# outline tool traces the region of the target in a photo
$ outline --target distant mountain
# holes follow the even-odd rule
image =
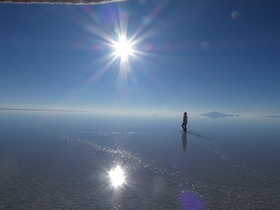
[[[229,114],[219,113],[215,111],[212,112],[203,114],[200,114],[200,115],[212,118],[213,119],[228,117],[235,117],[233,116],[237,117],[240,115],[235,115]]]

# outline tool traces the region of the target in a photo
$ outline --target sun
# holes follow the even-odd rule
[[[109,177],[111,182],[114,187],[118,187],[123,185],[125,181],[125,178],[123,169],[119,166],[115,167],[117,168],[111,170],[109,173]]]
[[[123,36],[124,37],[120,37],[118,42],[114,43],[115,52],[114,52],[116,56],[120,57],[122,59],[127,59],[128,56],[133,54],[133,44],[129,41]]]

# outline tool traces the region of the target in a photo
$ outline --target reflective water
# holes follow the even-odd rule
[[[198,116],[189,116],[188,133],[181,133],[181,118],[151,117],[100,116],[72,113],[10,112],[1,112],[0,167],[0,209],[150,209],[280,209],[280,150],[279,119],[260,118],[256,119],[226,118],[214,120]],[[112,170],[117,174],[118,178],[112,178]],[[113,179],[117,180],[118,184],[112,183]]]

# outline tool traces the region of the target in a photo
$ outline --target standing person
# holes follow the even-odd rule
[[[187,112],[184,112],[183,120],[182,127],[184,132],[186,132],[187,128],[186,126],[188,122],[188,119]]]

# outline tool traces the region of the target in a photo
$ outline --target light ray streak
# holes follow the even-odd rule
[[[109,63],[105,64],[105,66],[100,70],[96,73],[94,74],[92,74],[91,78],[88,79],[86,83],[87,84],[89,84],[93,82],[96,78],[101,77],[104,73],[105,75],[105,73],[115,61],[118,58],[111,56],[110,55],[110,59],[105,59],[109,61]]]
[[[96,81],[96,80],[104,75],[110,67],[115,61],[118,58],[111,56],[113,55],[108,55],[106,60],[109,61],[105,66],[98,71],[92,74],[91,75],[86,82],[80,85],[80,87],[78,87],[69,94],[66,101],[72,100],[76,99],[78,95],[80,95],[81,92],[86,89],[90,86],[92,82]]]
[[[152,28],[140,36],[139,35],[140,33],[144,31],[145,28],[151,24],[162,11],[169,1],[170,0],[162,0],[159,5],[155,6],[148,16],[145,20],[145,23],[140,24],[137,31],[136,30],[132,38],[138,43],[139,42],[143,41],[147,38],[152,38],[150,37],[155,36],[160,33],[161,30],[158,29],[162,28],[169,24],[166,24],[175,18],[173,14],[171,19],[171,17],[167,19],[161,20],[161,21],[154,24]]]

